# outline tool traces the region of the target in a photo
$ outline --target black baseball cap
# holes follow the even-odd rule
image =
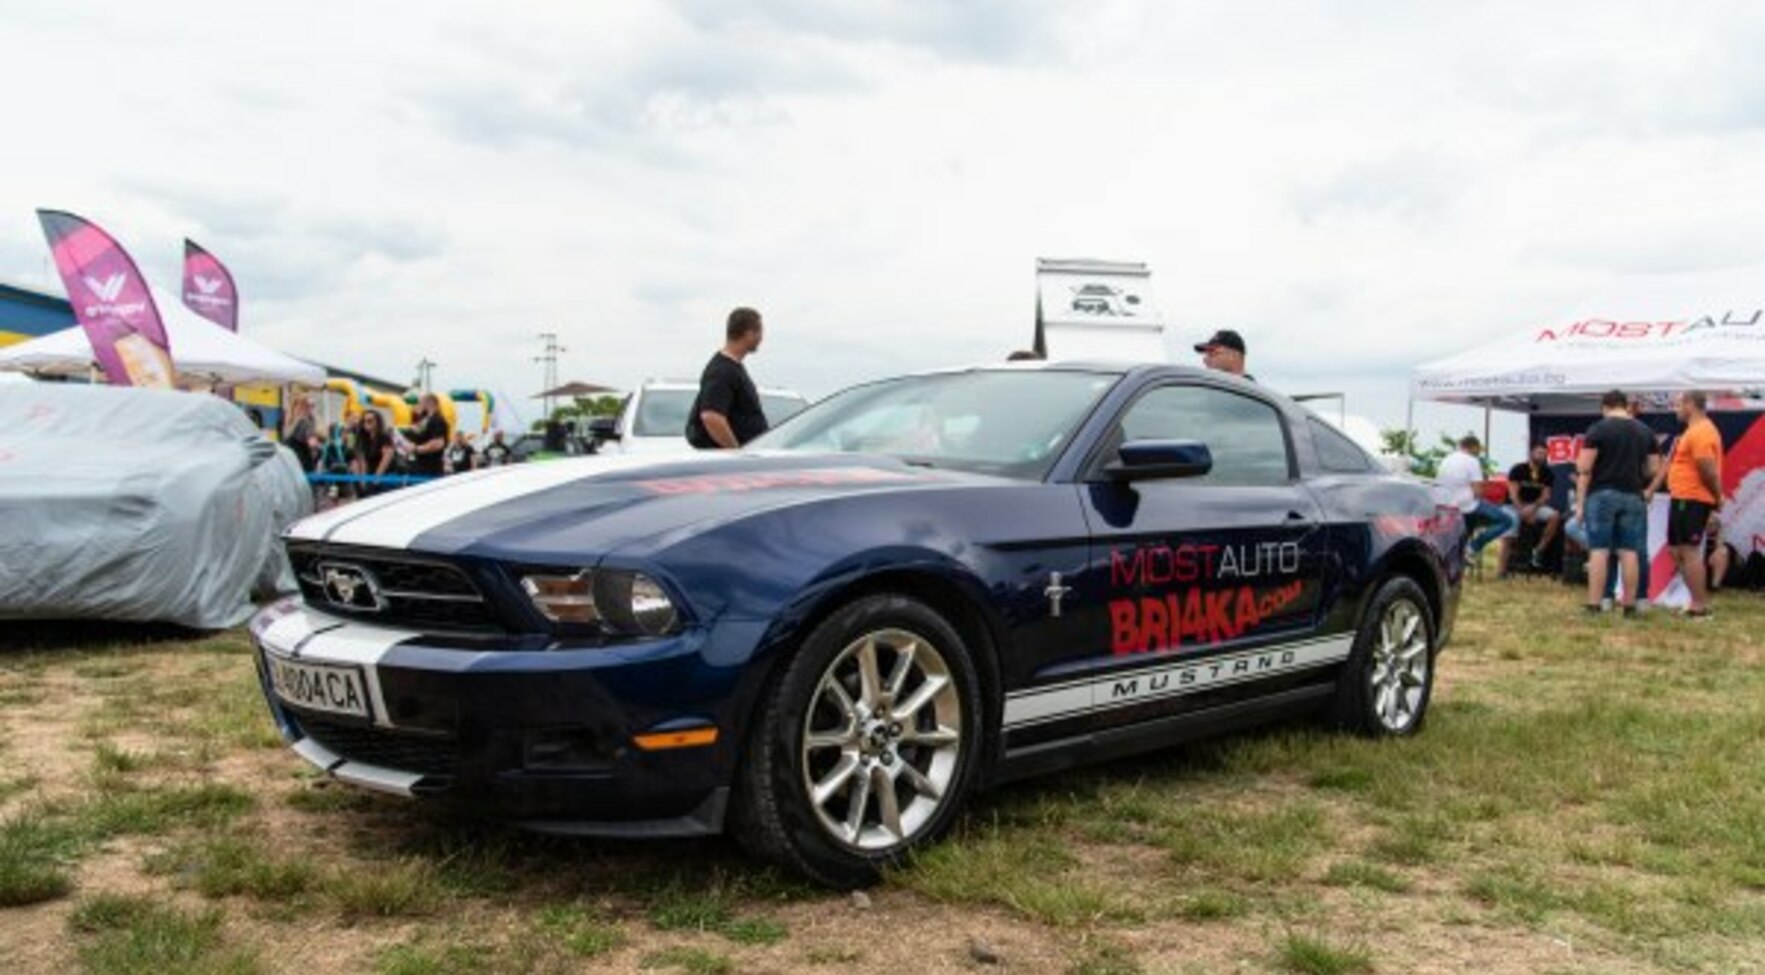
[[[1247,350],[1243,339],[1239,333],[1233,330],[1224,329],[1216,331],[1207,341],[1193,346],[1196,353],[1204,353],[1209,347],[1220,346],[1234,350],[1244,355]]]

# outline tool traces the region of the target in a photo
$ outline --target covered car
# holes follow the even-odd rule
[[[60,383],[0,385],[0,619],[91,619],[164,622],[207,630],[235,626],[251,616],[253,591],[271,595],[292,590],[295,582],[277,537],[285,527],[312,512],[312,498],[294,454],[266,439],[234,405],[213,396],[188,392]]]

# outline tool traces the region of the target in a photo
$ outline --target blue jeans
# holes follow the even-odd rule
[[[1603,549],[1615,553],[1609,561],[1604,597],[1614,599],[1621,574],[1617,552],[1632,551],[1638,554],[1638,598],[1647,598],[1650,582],[1647,537],[1647,507],[1639,495],[1607,489],[1591,492],[1586,507],[1586,523],[1573,536],[1590,552]]]
[[[1584,550],[1591,551],[1585,526],[1581,520],[1572,518],[1564,524],[1564,534]],[[1645,551],[1639,554],[1639,597],[1645,597],[1649,591],[1650,575],[1650,562]],[[1615,599],[1620,573],[1615,559],[1609,567],[1604,594],[1604,598]]]
[[[1467,522],[1477,528],[1477,532],[1470,542],[1470,550],[1473,555],[1479,554],[1491,543],[1517,528],[1518,522],[1517,515],[1506,507],[1479,500],[1475,509],[1466,515]]]
[[[1646,555],[1647,527],[1647,510],[1640,495],[1608,489],[1592,491],[1586,505],[1586,531],[1589,551],[1602,550],[1632,551]]]

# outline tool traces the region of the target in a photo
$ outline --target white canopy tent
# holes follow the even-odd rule
[[[181,382],[194,385],[262,383],[275,384],[297,383],[316,387],[324,385],[326,375],[323,368],[292,357],[230,331],[188,310],[178,298],[154,287],[153,296],[169,337],[175,372]],[[97,367],[92,347],[82,327],[77,326],[0,349],[0,371],[26,372],[42,375],[87,376]]]
[[[1622,278],[1583,299],[1561,315],[1468,351],[1418,366],[1413,375],[1410,399],[1479,406],[1494,409],[1528,412],[1532,439],[1546,439],[1554,463],[1566,468],[1579,439],[1566,434],[1544,437],[1539,432],[1579,416],[1591,420],[1597,413],[1600,394],[1615,389],[1644,398],[1653,413],[1669,410],[1671,393],[1696,390],[1715,396],[1714,408],[1751,414],[1765,395],[1765,264],[1725,270]],[[1765,472],[1754,437],[1746,436],[1728,446],[1725,480],[1735,482],[1724,508],[1724,534],[1745,558],[1765,539]],[[1650,515],[1650,562],[1655,565],[1654,597],[1665,605],[1684,605],[1688,594],[1663,555],[1667,499],[1659,497]]]
[[[1538,412],[1584,411],[1589,401],[1607,390],[1662,394],[1691,389],[1756,398],[1765,387],[1765,264],[1721,271],[1627,277],[1593,294],[1555,318],[1468,351],[1418,366],[1410,387],[1413,399]]]

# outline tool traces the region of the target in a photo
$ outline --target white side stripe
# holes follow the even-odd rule
[[[1353,634],[1342,635],[1272,646],[1215,657],[1177,661],[1164,665],[1016,692],[1006,698],[1003,727],[1019,727],[1178,696],[1261,679],[1346,659],[1353,647]]]

